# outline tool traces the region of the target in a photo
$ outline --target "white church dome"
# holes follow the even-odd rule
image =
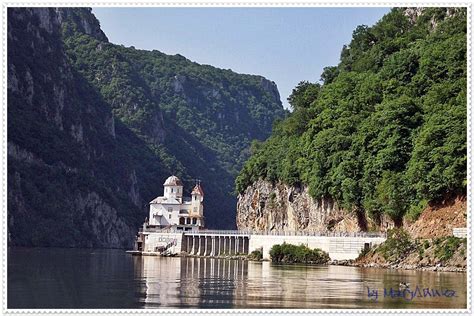
[[[183,186],[183,185],[180,179],[177,177],[173,175],[169,177],[168,177],[165,182],[164,185],[167,186],[167,185],[172,186]]]

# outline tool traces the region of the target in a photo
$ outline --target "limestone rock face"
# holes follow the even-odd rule
[[[147,121],[147,126],[145,129],[145,131],[150,138],[153,142],[154,144],[158,145],[164,142],[166,136],[165,125],[162,112],[160,111],[155,111],[151,116],[148,122]]]
[[[262,77],[261,82],[263,89],[271,95],[276,102],[280,102],[280,96],[276,83],[267,79]]]
[[[403,11],[404,15],[408,17],[409,21],[413,24],[414,24],[419,16],[423,13],[424,9],[425,8],[419,7],[409,7],[411,8],[407,8]]]
[[[108,42],[108,39],[104,32],[101,30],[99,21],[95,17],[91,12],[91,8],[57,8],[55,10],[57,14],[57,19],[59,23],[64,23],[62,22],[68,19],[75,22],[75,27],[79,28],[78,31],[92,36],[100,41],[104,42]]]
[[[74,71],[65,53],[61,39],[61,22],[65,14],[71,14],[67,9],[37,8],[8,8],[8,115],[8,240],[11,245],[28,246],[105,247],[130,247],[141,217],[124,219],[123,214],[132,207],[135,211],[144,204],[135,170],[126,162],[119,166],[106,156],[119,146],[122,139],[116,139],[114,116],[103,102],[95,101],[93,93],[88,93],[82,79]],[[90,19],[82,19],[77,15],[78,23],[89,33],[106,40],[97,23]],[[125,180],[107,182],[108,175],[103,174],[104,170],[112,170],[113,174]],[[119,201],[111,197],[113,192],[118,196],[130,197]]]
[[[88,194],[76,196],[74,207],[71,211],[75,213],[80,217],[88,217],[87,225],[90,230],[97,238],[98,242],[88,241],[87,247],[104,247],[121,248],[125,245],[130,245],[131,242],[136,233],[136,229],[132,227],[116,214],[118,212],[105,201],[95,192],[89,192]]]
[[[362,214],[340,208],[335,201],[329,198],[319,199],[313,199],[309,194],[307,187],[293,187],[281,183],[273,184],[264,180],[258,180],[251,185],[238,197],[236,222],[238,229],[250,229],[260,231],[270,231],[274,230],[287,231],[349,232],[368,231],[375,231],[384,232],[395,227],[394,221],[385,215],[380,216],[377,220],[373,220]],[[438,203],[428,205],[416,222],[404,220],[402,225],[413,238],[438,238],[452,235],[453,228],[461,228],[466,227],[467,202],[465,196],[458,196]]]
[[[237,227],[240,229],[249,229],[262,231],[269,230],[298,231],[315,231],[326,232],[330,231],[343,232],[354,232],[361,231],[364,225],[360,221],[355,212],[342,209],[333,200],[328,198],[315,200],[309,195],[307,187],[296,188],[283,184],[273,184],[267,181],[259,180],[247,188],[244,193],[239,195],[237,207]]]

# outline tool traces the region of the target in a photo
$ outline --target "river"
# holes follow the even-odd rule
[[[8,308],[317,308],[467,308],[467,278],[465,273],[391,270],[382,269],[335,266],[279,265],[268,262],[252,262],[236,260],[201,258],[185,258],[137,257],[126,254],[123,250],[105,249],[19,248],[9,248],[8,253]],[[409,283],[409,289],[400,291],[399,282]]]

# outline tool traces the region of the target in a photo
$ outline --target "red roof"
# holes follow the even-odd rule
[[[204,196],[204,193],[201,186],[198,184],[196,184],[191,193],[192,195],[196,194],[199,195]]]

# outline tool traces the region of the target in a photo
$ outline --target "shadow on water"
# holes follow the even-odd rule
[[[13,248],[8,250],[8,308],[15,308],[371,308],[466,308],[467,274],[434,272],[370,269],[336,266],[277,265],[269,262],[250,262],[237,260],[189,258],[132,257],[121,250],[64,249],[53,248]],[[400,282],[407,282],[413,288],[449,289],[455,291],[455,297],[414,297],[411,301],[401,297],[384,297],[384,289],[399,289]],[[368,296],[368,289],[379,295]]]

